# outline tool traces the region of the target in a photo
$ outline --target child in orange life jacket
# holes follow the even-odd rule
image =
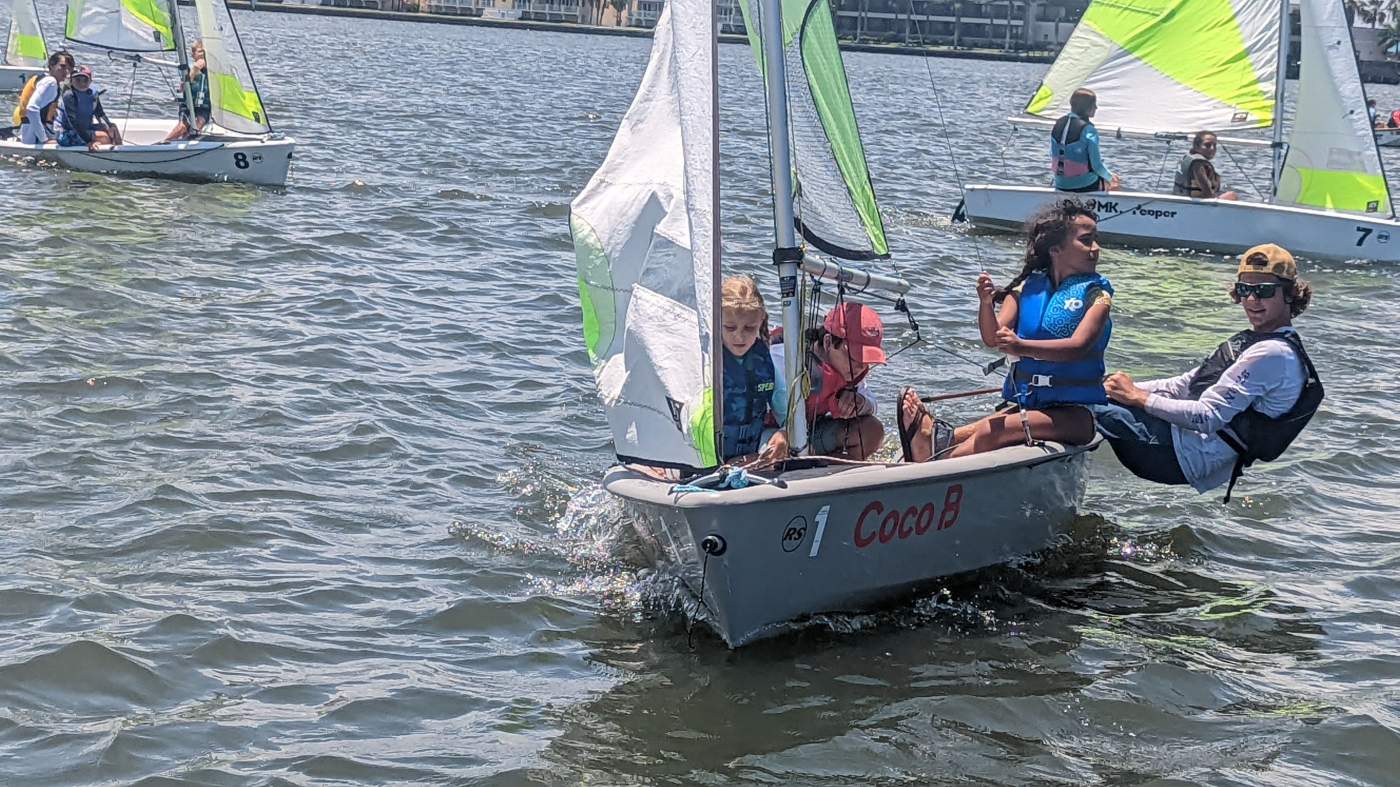
[[[886,363],[887,357],[882,348],[883,325],[875,311],[866,305],[843,302],[827,314],[822,327],[808,330],[810,394],[807,400],[806,414],[810,430],[810,450],[812,454],[843,457],[863,461],[881,446],[884,434],[873,398],[864,380],[873,365]],[[776,342],[771,349],[778,374],[778,401],[785,403],[787,387],[783,374],[784,345]]]
[[[954,430],[946,445],[933,446],[934,421],[913,390],[907,387],[901,396],[900,428],[906,461],[925,461],[937,453],[937,458],[965,456],[1025,442],[1027,426],[1032,439],[1082,445],[1094,439],[1094,418],[1086,406],[1105,403],[1103,355],[1111,335],[1111,284],[1098,273],[1097,216],[1078,200],[1064,199],[1045,207],[1028,222],[1025,262],[1021,273],[1006,287],[998,290],[986,272],[977,279],[980,333],[985,344],[1016,358],[1003,385],[1003,396],[1011,408]]]
[[[788,455],[788,443],[784,432],[772,426],[785,420],[777,413],[785,407],[785,398],[780,402],[775,398],[777,374],[768,344],[768,314],[755,282],[750,276],[733,276],[725,279],[721,287],[724,407],[722,456],[725,461],[757,454],[765,462],[783,461]]]

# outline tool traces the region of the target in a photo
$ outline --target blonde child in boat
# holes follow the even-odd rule
[[[1028,428],[1031,439],[1083,445],[1093,439],[1096,423],[1086,406],[1105,403],[1103,355],[1111,335],[1111,284],[1098,273],[1097,216],[1078,200],[1064,199],[1045,207],[1026,224],[1027,248],[1022,272],[1007,286],[998,290],[985,271],[978,277],[979,327],[984,344],[1015,358],[1002,389],[1007,409],[951,431],[951,439],[934,446],[935,421],[911,387],[901,393],[899,427],[906,461],[925,461],[937,454],[937,458],[965,456],[1025,442]]]
[[[721,322],[723,353],[723,459],[727,461],[756,454],[763,464],[781,461],[788,457],[788,443],[785,433],[775,426],[785,420],[774,406],[778,375],[768,344],[768,313],[755,281],[750,276],[730,276],[721,285]]]

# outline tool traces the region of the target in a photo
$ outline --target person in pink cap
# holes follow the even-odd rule
[[[866,305],[848,302],[839,305],[827,314],[821,327],[808,329],[806,337],[810,353],[808,367],[811,393],[807,399],[806,415],[810,430],[810,453],[863,461],[880,448],[885,431],[878,418],[876,405],[865,380],[872,367],[888,360],[883,348],[883,325],[877,313]],[[779,342],[770,347],[778,378],[774,402],[786,402],[787,383],[783,378],[784,346]]]

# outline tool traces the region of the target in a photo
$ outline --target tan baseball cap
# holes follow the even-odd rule
[[[1237,275],[1248,273],[1267,273],[1291,281],[1297,279],[1297,265],[1291,253],[1285,249],[1275,244],[1262,244],[1251,248],[1241,255]]]

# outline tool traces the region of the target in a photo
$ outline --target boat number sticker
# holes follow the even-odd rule
[[[906,508],[886,508],[885,504],[878,500],[870,502],[862,511],[855,524],[854,533],[854,544],[859,549],[864,549],[877,543],[882,544],[923,536],[932,530],[940,531],[955,527],[959,516],[963,490],[960,484],[954,484],[947,487],[940,506],[931,500],[920,505],[911,505]]]
[[[789,553],[795,551],[804,542],[807,531],[807,521],[804,516],[798,515],[793,518],[784,529],[781,542],[783,551]]]
[[[1358,234],[1355,245],[1361,247],[1374,230],[1371,227],[1358,226],[1354,227]]]
[[[830,509],[830,505],[826,505],[819,510],[815,517],[816,530],[814,534],[813,543],[808,555],[809,559],[815,558],[820,548]]]
[[[237,168],[242,169],[246,169],[249,167],[249,163],[246,154],[242,152],[236,152],[234,155],[234,162]]]

